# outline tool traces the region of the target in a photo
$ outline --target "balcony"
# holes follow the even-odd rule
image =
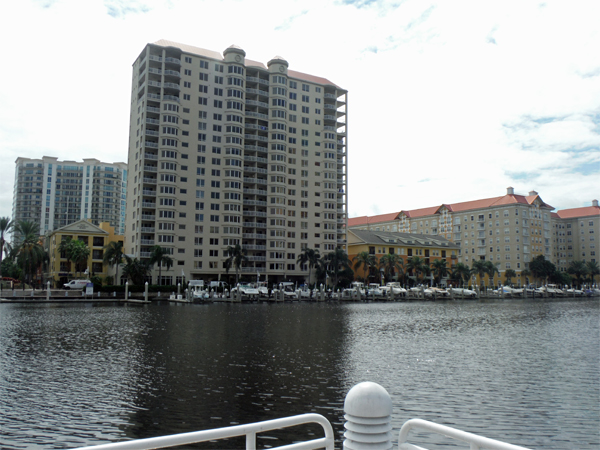
[[[251,117],[253,117],[261,119],[268,120],[268,115],[252,111],[245,111],[246,116]]]
[[[266,272],[266,268],[260,267],[242,267],[241,270],[241,272],[252,273],[257,273],[255,272],[264,273]]]
[[[181,65],[181,61],[179,59],[171,57],[166,57],[165,60],[166,63],[169,63]]]
[[[243,238],[252,239],[258,239],[265,240],[267,239],[267,235],[266,234],[248,233],[243,233],[242,236]]]
[[[268,159],[266,158],[257,157],[245,155],[244,157],[244,161],[254,162],[265,163],[265,164],[268,163]]]
[[[167,76],[170,76],[181,77],[180,72],[172,70],[165,70],[164,74]]]
[[[266,245],[242,245],[242,248],[246,250],[266,250]]]
[[[144,154],[144,159],[153,160],[158,160],[158,156],[153,154],[147,153]]]
[[[144,196],[156,196],[156,191],[153,190],[143,189],[142,194]]]
[[[149,208],[153,209],[156,208],[156,203],[154,202],[147,202],[143,201],[142,204],[142,208]],[[149,218],[146,220],[154,220],[154,216],[153,218]],[[144,218],[142,214],[142,220],[145,220],[145,216]]]
[[[250,150],[262,152],[267,153],[269,148],[260,146],[253,145],[244,145],[244,149],[246,150]]]
[[[249,228],[266,228],[266,223],[252,222],[245,222],[241,225],[244,227]]]
[[[246,105],[257,106],[265,108],[268,108],[268,103],[258,101],[254,100],[246,100]]]
[[[246,194],[261,195],[266,196],[267,194],[267,190],[253,189],[244,188],[243,191],[244,194]]]
[[[145,141],[144,145],[146,146],[144,147],[154,148],[158,148],[158,144],[157,142]]]
[[[180,101],[179,97],[170,95],[163,95],[163,100],[169,100],[173,101],[178,102]]]
[[[154,245],[155,241],[154,239],[141,239],[140,242],[141,245]]]
[[[155,227],[141,226],[140,229],[141,232],[150,233],[154,233],[155,231]]]
[[[263,217],[267,217],[267,213],[266,212],[256,211],[243,211],[243,216]]]
[[[160,121],[158,119],[146,118],[146,123],[149,124],[156,125],[160,125]]]
[[[163,88],[168,88],[173,89],[180,90],[180,85],[175,83],[165,82],[163,86],[165,87]]]

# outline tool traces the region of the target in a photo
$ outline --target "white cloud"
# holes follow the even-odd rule
[[[520,1],[486,2],[467,0],[453,2],[416,0],[347,2],[314,0],[279,2],[276,8],[268,1],[177,1],[59,0],[51,3],[22,0],[3,7],[3,15],[13,19],[0,29],[0,38],[12,44],[4,48],[3,82],[0,86],[0,146],[5,163],[0,170],[0,216],[11,216],[14,163],[17,156],[36,157],[47,155],[76,160],[92,156],[108,162],[126,160],[132,64],[146,43],[164,38],[221,52],[233,43],[245,49],[248,58],[265,62],[277,54],[287,58],[292,69],[322,76],[349,90],[349,215],[382,213],[501,195],[510,184],[521,194],[535,188],[546,201],[558,207],[575,207],[599,197],[600,99],[600,35],[596,24],[600,6],[596,1]]]

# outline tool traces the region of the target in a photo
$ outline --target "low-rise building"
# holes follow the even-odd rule
[[[48,272],[45,277],[46,281],[50,281],[53,286],[58,287],[77,277],[86,278],[97,276],[103,279],[114,275],[115,269],[103,263],[105,246],[112,242],[124,242],[123,236],[115,234],[115,229],[107,222],[101,222],[98,227],[87,220],[81,220],[47,234],[45,238],[45,246],[49,256]],[[77,272],[74,262],[68,260],[65,254],[60,252],[59,248],[62,241],[68,239],[79,240],[85,243],[91,249],[86,263],[80,265],[86,267]]]
[[[351,261],[362,252],[367,252],[379,261],[385,254],[395,254],[401,258],[405,268],[411,257],[416,256],[423,258],[426,264],[431,265],[436,259],[446,260],[448,271],[457,260],[460,247],[444,237],[417,234],[381,231],[371,231],[355,229],[349,229],[348,234],[348,256]],[[365,277],[365,269],[360,269],[354,273],[359,277]]]

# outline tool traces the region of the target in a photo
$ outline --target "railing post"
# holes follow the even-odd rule
[[[392,427],[391,423],[392,401],[387,391],[381,386],[372,382],[362,382],[355,386],[348,392],[344,404],[345,420],[346,418],[343,448],[345,450],[387,450],[392,449]]]

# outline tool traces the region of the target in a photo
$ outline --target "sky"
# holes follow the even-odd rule
[[[244,49],[249,59],[265,63],[278,54],[289,61],[290,69],[323,77],[348,90],[348,217],[380,214],[504,195],[509,185],[520,195],[536,190],[544,201],[558,209],[588,206],[600,195],[600,2],[596,0],[498,1],[476,0],[278,0],[18,0],[0,6],[0,38],[3,43],[0,90],[0,217],[11,217],[16,157],[53,156],[66,161],[93,157],[105,162],[127,162],[132,65],[147,43],[164,39],[220,52],[234,44]]]

